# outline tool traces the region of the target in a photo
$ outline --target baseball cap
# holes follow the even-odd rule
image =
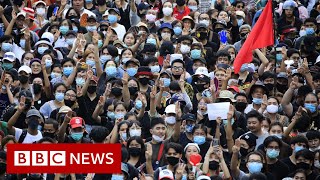
[[[34,20],[35,12],[32,8],[24,7],[22,10],[22,12],[25,12],[29,19]],[[26,15],[25,17],[27,17]]]
[[[40,113],[37,109],[30,109],[27,113],[26,117],[28,118],[32,116],[36,116],[43,120],[43,119]]]
[[[14,53],[12,52],[6,52],[3,57],[2,61],[7,60],[11,62],[14,62],[16,58]]]
[[[170,57],[170,64],[172,67],[173,63],[178,61],[183,63],[184,64],[183,58],[182,54],[171,54]]]
[[[201,28],[207,29],[207,27],[204,23],[200,23],[196,26],[196,30],[200,29]]]
[[[198,177],[197,180],[210,180],[212,179],[208,176],[202,175]]]
[[[196,118],[194,114],[188,113],[189,114],[184,114],[181,119],[183,120],[187,120],[196,121]]]
[[[79,127],[84,127],[85,123],[83,119],[80,117],[75,117],[71,118],[71,119],[69,123],[72,129]]]
[[[138,6],[137,8],[139,11],[142,10],[148,10],[150,6],[149,4],[145,2],[141,2]]]
[[[207,64],[206,60],[204,58],[200,57],[201,58],[197,58],[193,59],[193,62],[198,61],[199,61],[204,64]]]
[[[195,146],[200,153],[200,149],[198,145],[199,144],[193,143],[189,143],[185,146],[184,151],[185,153],[186,151],[189,146]]]
[[[60,110],[59,108],[58,114],[63,113],[67,113],[68,111],[72,111],[72,109],[70,107],[66,106],[62,106],[61,108],[60,106]]]
[[[128,63],[133,63],[139,66],[140,66],[140,64],[139,60],[135,59],[136,58],[132,58],[128,60],[125,64],[127,66],[130,64]]]
[[[227,89],[229,90],[233,90],[237,93],[240,93],[240,89],[236,86],[231,86]]]
[[[288,77],[286,73],[284,72],[280,72],[279,74],[278,72],[277,78],[283,78],[288,79]]]
[[[89,16],[87,20],[92,19],[96,21],[97,21],[96,16],[92,14],[92,15]]]
[[[167,114],[171,113],[175,114],[176,113],[175,110],[175,104],[172,104],[168,105],[165,109],[165,113]]]
[[[111,8],[108,10],[108,14],[112,13],[110,12],[112,11],[116,12],[119,16],[120,15],[120,11],[118,9],[114,8]]]
[[[33,99],[33,97],[32,93],[28,90],[22,90],[21,92],[20,90],[19,97],[20,98],[23,96],[28,99]]]
[[[239,138],[245,140],[250,147],[255,146],[256,144],[256,142],[257,136],[256,136],[252,133],[248,133],[243,135]]]
[[[17,15],[17,17],[22,16],[26,17],[26,13],[22,11],[20,11]]]
[[[219,20],[215,22],[215,26],[216,24],[220,24],[224,26],[225,27],[227,27],[227,24],[225,20]]]
[[[22,66],[18,69],[18,73],[20,73],[22,71],[26,72],[27,74],[31,74],[32,72],[31,68],[28,66],[24,65]]]
[[[208,69],[205,67],[198,67],[194,75],[193,76],[201,75],[205,75],[205,76],[209,77]]]
[[[170,170],[166,169],[162,170],[159,172],[159,180],[164,179],[164,178],[174,180],[174,178],[173,174]]]
[[[234,100],[234,95],[231,91],[227,90],[222,90],[221,92],[220,90],[219,97],[217,98],[222,99],[229,99],[233,102],[236,102],[235,98]]]
[[[41,3],[42,4],[45,6],[46,6],[46,3],[43,1],[38,1],[34,3],[33,6],[34,7],[35,7],[39,4]]]
[[[240,16],[245,19],[245,13],[242,11],[236,11],[236,16]]]
[[[49,32],[46,32],[42,34],[41,39],[48,39],[51,44],[54,42],[54,35],[53,34]]]

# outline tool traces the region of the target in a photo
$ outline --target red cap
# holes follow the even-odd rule
[[[72,129],[79,127],[84,127],[85,123],[83,119],[80,117],[73,117],[72,119],[71,117],[70,123],[69,123]]]
[[[32,8],[25,7],[21,10],[27,14],[26,18],[28,18],[32,20],[34,20],[35,12]]]
[[[240,89],[236,86],[231,86],[227,89],[229,90],[233,90],[238,93],[240,92]]]

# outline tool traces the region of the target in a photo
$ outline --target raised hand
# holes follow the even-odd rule
[[[95,46],[99,44],[98,43],[99,37],[97,32],[95,31],[93,32],[92,41]]]
[[[108,98],[110,96],[112,87],[111,83],[107,83],[104,94],[105,97]]]
[[[170,54],[167,54],[166,58],[163,62],[163,68],[166,69],[169,67],[170,67]]]
[[[283,60],[282,58],[283,61],[287,59],[287,50],[285,46],[282,46],[281,52],[282,54]]]
[[[99,106],[102,107],[104,106],[106,100],[105,96],[100,96],[98,103]]]
[[[186,124],[186,120],[183,120],[181,125],[180,128],[180,132],[184,132],[185,130]]]
[[[18,108],[19,111],[23,111],[25,108],[25,103],[26,99],[25,96],[21,96]]]
[[[240,150],[240,139],[236,139],[235,142],[235,144],[232,148],[232,152],[234,153],[238,153]]]
[[[147,149],[145,153],[145,156],[146,160],[152,160],[152,145],[149,143],[145,144],[147,145],[146,149]]]
[[[290,84],[289,88],[294,89],[298,89],[299,87],[298,77],[296,76],[294,76]]]
[[[175,179],[181,179],[184,171],[185,171],[186,164],[182,163],[179,163],[177,168],[176,171],[175,175]]]
[[[262,109],[265,109],[267,107],[268,101],[267,102],[268,98],[267,100],[267,95],[264,94],[263,96],[263,100],[261,106]]]
[[[82,87],[80,86],[76,86],[77,93],[77,97],[81,97],[83,95],[82,91]]]
[[[176,102],[175,105],[176,119],[179,119],[180,120],[182,116],[182,110],[181,112],[180,102]]]
[[[111,37],[113,33],[110,25],[107,30],[107,33],[106,35],[109,39]]]
[[[123,85],[128,85],[128,81],[130,76],[129,76],[127,72],[124,72],[123,75],[122,81]]]
[[[27,27],[24,32],[24,38],[27,40],[31,39],[30,38],[30,29]]]
[[[90,69],[91,70],[87,71],[87,78],[91,79],[93,76],[93,71]]]
[[[222,122],[222,121],[221,117],[217,117],[216,122],[218,126],[220,126]]]
[[[16,20],[17,16],[15,11],[13,9],[12,11],[12,19]]]
[[[232,119],[234,115],[235,109],[233,105],[230,105],[229,108],[229,110],[227,114],[227,119],[230,120]]]
[[[69,123],[72,117],[73,113],[73,111],[68,111],[64,119],[65,122],[68,123]]]
[[[157,92],[157,87],[155,85],[153,86],[152,87],[150,95],[150,99],[155,99]]]

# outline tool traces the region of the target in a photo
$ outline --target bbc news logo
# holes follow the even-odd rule
[[[7,173],[13,174],[14,173],[104,173],[106,174],[121,173],[121,144],[9,144],[7,147]]]

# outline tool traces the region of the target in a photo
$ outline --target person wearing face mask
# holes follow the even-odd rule
[[[139,90],[143,92],[147,92],[147,93],[151,91],[151,88],[149,84],[150,80],[153,79],[153,75],[150,68],[147,66],[143,66],[139,67],[136,75],[135,76],[138,80],[139,81],[139,85],[140,89]]]
[[[65,105],[64,103],[64,99],[65,93],[67,88],[66,87],[63,83],[58,83],[53,87],[53,91],[54,93],[55,99],[47,102],[43,104],[40,108],[40,111],[44,116],[46,118],[50,117],[50,115],[52,111],[61,107]]]
[[[296,170],[297,169],[296,164],[297,163],[296,158],[296,154],[300,151],[306,148],[308,148],[308,140],[305,136],[301,135],[299,135],[297,136],[292,138],[290,142],[290,147],[291,145],[292,152],[291,156],[283,158],[281,161],[286,164],[289,168],[289,172],[292,172]]]
[[[319,120],[318,120],[320,116],[318,108],[317,109],[319,102],[318,104],[319,100],[318,98],[314,93],[310,93],[306,95],[304,102],[304,107],[311,112],[311,121],[314,125],[312,126],[319,128],[320,128],[320,124]]]
[[[63,122],[59,129],[58,134],[58,142],[61,143],[91,143],[90,139],[86,138],[84,132],[85,134],[85,124],[84,120],[80,117],[72,117],[72,111],[69,111],[65,117]],[[70,124],[70,131],[68,136],[66,133],[67,127],[69,126]]]
[[[272,124],[274,122],[279,122],[285,126],[287,127],[289,124],[289,118],[283,115],[280,115],[279,112],[280,107],[279,106],[279,100],[274,97],[269,97],[267,101],[267,106],[263,105],[262,108],[263,111],[265,111],[267,112],[264,112],[264,116],[270,119]]]
[[[269,172],[277,179],[282,179],[286,177],[289,173],[289,167],[285,164],[279,160],[279,156],[281,147],[282,147],[282,143],[280,139],[278,137],[274,136],[270,136],[266,138],[263,144],[264,146],[264,152],[266,152],[266,162],[268,166],[268,172]]]
[[[316,178],[320,175],[319,174],[316,170],[313,170],[314,160],[314,153],[307,149],[302,149],[304,150],[299,151],[295,154],[296,164],[296,169],[301,169],[305,170],[307,177],[306,175],[306,180],[318,179]]]
[[[301,57],[305,57],[307,59],[308,63],[308,67],[314,66],[317,58],[319,55],[320,54],[316,51],[317,41],[317,40],[315,36],[305,36],[305,37],[301,43],[300,48],[299,48],[301,53]]]
[[[42,138],[42,134],[40,130],[39,129],[40,124],[44,121],[42,116],[38,110],[34,109],[29,109],[26,115],[25,123],[29,126],[26,130],[24,130],[13,126],[16,124],[17,120],[18,119],[12,118],[11,117],[7,124],[8,130],[10,133],[15,134],[15,138],[17,139],[19,143],[33,143],[41,139]],[[23,97],[18,107],[17,112],[22,113],[25,109],[26,104],[25,103],[25,97]]]
[[[201,23],[199,24],[197,24],[195,33],[195,37],[198,41],[198,42],[202,43],[203,47],[206,48],[211,48],[213,52],[217,52],[219,47],[218,47],[217,43],[208,41],[209,31],[209,29],[205,24]]]
[[[186,71],[190,74],[191,71],[192,73],[192,59],[190,57],[190,53],[191,47],[193,40],[191,36],[187,35],[183,35],[179,37],[177,41],[177,48],[179,48],[179,53],[181,53],[183,57],[183,61],[185,62],[186,66]]]
[[[194,114],[188,113],[183,115],[182,118],[183,123],[185,123],[184,127],[182,127],[186,130],[180,134],[179,145],[180,143],[183,147],[185,146],[189,143],[192,143],[193,141],[193,137],[192,132],[194,127],[196,123],[196,118]]]
[[[91,43],[92,41],[93,32],[97,31],[98,23],[95,15],[93,16],[94,15],[90,16],[89,15],[87,22],[87,26],[86,28],[88,32],[85,34],[84,35],[85,38],[87,43]]]
[[[247,34],[251,32],[251,26],[246,24],[242,25],[239,28],[239,34],[240,40],[234,43],[235,48],[237,52],[239,52],[241,48],[247,37]]]
[[[161,23],[160,29],[159,27],[158,33],[161,38],[162,43],[163,42],[172,40],[171,39],[171,37],[174,33],[172,26],[170,23],[163,23],[162,25]]]
[[[57,141],[57,134],[59,127],[59,126],[58,122],[54,119],[49,118],[49,119],[46,120],[44,124],[43,131],[43,137],[47,137],[51,138],[56,141]]]
[[[185,0],[177,0],[176,2],[177,4],[175,8],[174,6],[173,13],[173,17],[174,17],[179,20],[180,20],[185,16],[189,15],[189,14],[191,11],[187,5],[186,7],[186,3]]]
[[[253,85],[251,86],[250,90],[250,94],[252,98],[252,104],[250,104],[246,107],[245,112],[245,113],[249,113],[251,110],[255,110],[261,112],[262,112],[262,110],[260,111],[261,106],[263,101],[263,97],[267,91],[266,87],[264,86],[262,82],[258,81]]]
[[[268,72],[264,72],[261,76],[260,78],[264,85],[268,91],[268,95],[272,95],[274,94],[274,90],[275,86],[276,75],[272,72],[266,71]]]
[[[235,96],[235,98],[236,102],[234,106],[235,106],[236,110],[240,112],[245,115],[245,113],[244,112],[248,104],[248,99],[246,94],[244,93],[237,93]]]
[[[14,99],[13,95],[11,91],[11,85],[13,84],[14,76],[12,72],[10,71],[5,71],[5,73],[3,74],[5,77],[3,82],[0,82],[0,84],[2,88],[0,92],[0,101],[2,101],[3,106],[0,107],[0,114],[2,114],[6,107],[10,105],[10,104],[14,104]]]
[[[122,40],[126,32],[126,30],[125,26],[122,25],[117,22],[121,19],[120,15],[120,11],[118,9],[114,8],[110,8],[108,11],[109,15],[108,16],[108,21],[111,27],[115,30],[118,37],[118,39]],[[128,24],[130,23],[126,23],[124,24]]]
[[[171,24],[174,20],[176,20],[173,15],[172,17],[173,10],[173,6],[171,2],[168,1],[164,3],[162,7],[162,10],[164,17],[156,21],[155,24],[157,27],[161,27],[163,23],[167,23]]]
[[[249,153],[253,152],[256,147],[256,141],[257,137],[253,134],[251,133],[247,133],[247,134],[240,136],[239,141],[240,139],[240,147],[238,156],[240,157],[240,167],[239,165],[240,170],[245,171],[246,169],[246,164],[245,159]]]
[[[311,130],[309,130],[306,135],[307,139],[308,139],[308,143],[309,149],[310,151],[315,152],[319,150],[320,148],[320,135],[319,131]]]
[[[40,59],[42,55],[43,55],[46,50],[51,49],[52,49],[52,44],[46,39],[41,39],[33,46],[36,47],[36,58]]]
[[[180,163],[182,157],[183,151],[183,146],[182,146],[179,144],[173,142],[169,142],[165,150],[165,156],[167,163],[167,165],[157,168],[154,173],[154,178],[157,179],[162,179],[158,177],[160,176],[159,175],[162,170],[169,170],[174,173],[175,167],[178,163]]]
[[[97,87],[98,79],[96,76],[92,75],[92,72],[88,71],[90,72],[87,72],[87,78],[85,83],[81,91],[82,91],[81,96],[78,96],[79,110],[78,114],[79,116],[84,118],[86,122],[86,130],[89,134],[91,132],[92,126],[99,122],[96,122],[91,116],[94,111],[97,104],[98,104],[99,98],[96,91],[97,91]]]

